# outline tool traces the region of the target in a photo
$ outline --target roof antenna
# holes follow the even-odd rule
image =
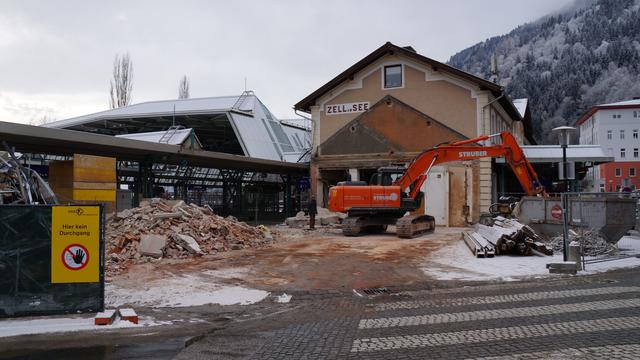
[[[244,82],[244,90],[246,93],[247,89],[247,78],[245,75]]]

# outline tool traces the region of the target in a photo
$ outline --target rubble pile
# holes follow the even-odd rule
[[[568,232],[567,244],[569,244],[573,241],[580,243],[582,247],[582,254],[585,256],[592,256],[613,255],[619,252],[617,245],[610,243],[596,231],[592,229],[575,231],[571,229]],[[563,252],[563,236],[559,235],[551,239],[554,251]]]
[[[508,219],[501,216],[498,216],[493,219],[491,226],[477,224],[474,232],[464,232],[463,238],[475,256],[488,256],[506,254],[515,254],[524,256],[535,255],[553,255],[553,250],[540,240],[543,240],[530,227],[519,222],[515,219]]]
[[[154,258],[182,258],[248,248],[260,247],[273,241],[273,236],[265,226],[253,227],[230,216],[225,218],[217,215],[208,206],[200,207],[194,204],[187,205],[182,201],[172,203],[155,198],[150,201],[143,201],[140,207],[122,211],[107,219],[106,233],[107,273],[111,275],[119,273],[133,263],[147,262]]]

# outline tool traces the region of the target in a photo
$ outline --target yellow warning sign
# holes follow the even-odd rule
[[[100,206],[52,206],[51,249],[51,283],[72,283],[99,282],[100,246]]]

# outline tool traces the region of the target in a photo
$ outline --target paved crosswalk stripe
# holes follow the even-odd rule
[[[490,296],[461,298],[418,301],[404,301],[376,304],[375,310],[380,311],[418,308],[427,307],[458,306],[465,305],[513,302],[575,297],[595,295],[614,294],[632,292],[640,292],[640,287],[603,287],[601,288],[596,288],[572,290],[566,290],[542,292],[537,292]]]
[[[580,321],[541,324],[500,328],[495,328],[444,333],[423,334],[402,336],[382,337],[357,339],[353,341],[351,352],[366,352],[396,349],[404,349],[425,347],[498,341],[556,335],[565,335],[636,328],[640,328],[640,317],[622,317]]]
[[[640,359],[640,344],[630,344],[626,345],[613,345],[596,347],[574,348],[570,348],[552,351],[543,351],[527,353],[522,353],[499,356],[476,358],[471,360],[498,360],[551,359],[571,359],[578,358],[584,360],[595,360],[617,358],[636,359]]]
[[[640,306],[640,298],[635,298],[631,299],[623,299],[576,303],[553,305],[486,310],[452,313],[444,313],[412,316],[394,317],[389,317],[359,320],[359,329],[386,328],[390,327],[417,326],[431,324],[471,321],[491,319],[511,318],[546,315],[573,312],[580,312],[596,310],[605,310]]]

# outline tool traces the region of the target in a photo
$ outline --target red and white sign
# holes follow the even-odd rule
[[[556,219],[560,220],[562,217],[562,208],[561,206],[556,204],[551,209],[551,216],[555,219]]]
[[[65,248],[62,254],[62,261],[64,266],[70,270],[79,270],[83,268],[87,265],[89,258],[89,254],[86,248],[79,244],[71,244]]]
[[[325,105],[325,111],[327,115],[339,115],[343,114],[364,112],[369,110],[369,102],[358,102],[356,103],[349,103],[329,105]]]

